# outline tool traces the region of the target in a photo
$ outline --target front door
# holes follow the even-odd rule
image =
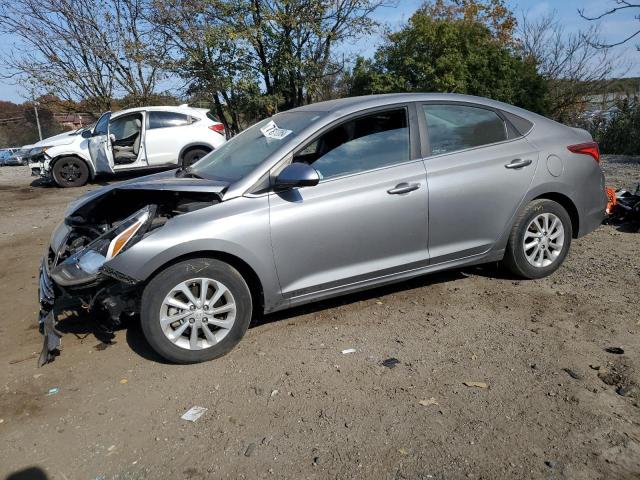
[[[271,193],[269,197],[271,234],[276,269],[284,296],[293,300],[309,295],[358,285],[372,279],[427,265],[427,206],[428,198],[425,168],[411,147],[407,108],[397,107],[346,121],[336,126],[300,150],[292,160],[310,163],[319,173],[322,179],[316,186]]]
[[[88,142],[89,151],[91,158],[94,163],[96,172],[101,173],[114,173],[114,164],[109,135],[109,123],[111,112],[105,112],[99,119]]]
[[[533,179],[538,160],[538,152],[525,138],[512,133],[504,119],[491,109],[461,104],[423,104],[419,111],[426,123],[431,153],[425,160],[429,190],[429,249],[432,264],[478,255],[489,251],[507,230]]]

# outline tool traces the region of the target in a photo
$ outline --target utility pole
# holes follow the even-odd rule
[[[34,102],[34,108],[36,121],[38,129],[39,137],[40,141],[42,141],[42,134],[41,127],[39,119],[38,111],[37,107],[39,104],[38,102]]]

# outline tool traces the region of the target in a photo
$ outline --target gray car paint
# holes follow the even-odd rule
[[[588,135],[516,107],[486,99],[452,94],[391,94],[338,100],[305,106],[298,110],[322,113],[314,123],[285,143],[250,174],[230,186],[210,185],[206,187],[221,194],[223,202],[209,207],[172,218],[166,225],[107,263],[109,267],[139,281],[145,281],[169,263],[186,255],[221,255],[242,262],[254,271],[261,284],[264,308],[267,312],[343,293],[401,280],[432,271],[495,260],[502,258],[513,221],[521,208],[536,197],[552,194],[575,205],[579,218],[578,236],[595,229],[603,218],[606,200],[603,175],[597,163],[587,156],[574,154],[566,150],[568,145],[591,140]],[[287,192],[254,194],[254,186],[288,162],[292,151],[322,130],[351,115],[393,105],[410,105],[439,101],[471,103],[512,113],[530,121],[535,125],[524,137],[451,154],[423,158],[419,156],[404,164],[324,181],[316,186]],[[418,182],[421,188],[403,195],[388,195],[386,191],[401,182]],[[529,158],[533,163],[519,170],[506,170],[503,165],[516,158]],[[555,177],[546,166],[549,155],[560,157],[562,173]],[[166,188],[175,188],[168,179],[152,178],[133,181],[143,189],[145,182],[166,182]]]

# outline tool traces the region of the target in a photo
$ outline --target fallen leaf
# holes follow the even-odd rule
[[[118,382],[121,384],[127,384],[128,382],[129,381],[125,378],[122,379]]]
[[[463,385],[470,387],[475,387],[483,389],[487,389],[488,387],[487,383],[482,382],[470,381],[466,381],[462,383],[465,384]]]

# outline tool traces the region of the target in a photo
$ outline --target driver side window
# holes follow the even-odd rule
[[[110,112],[107,112],[101,116],[95,126],[93,134],[96,135],[106,135],[108,132],[108,127],[110,116]]]
[[[357,173],[405,162],[410,160],[409,131],[406,108],[399,108],[374,113],[345,122],[333,128],[306,146],[294,156],[293,161],[307,163],[315,168],[320,174],[323,179],[333,178],[349,174]]]

